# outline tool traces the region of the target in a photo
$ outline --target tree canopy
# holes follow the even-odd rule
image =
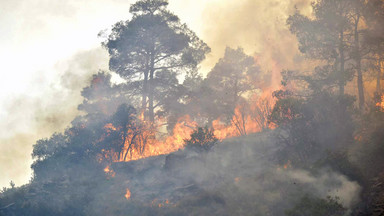
[[[205,57],[210,50],[206,44],[196,36],[196,34],[185,25],[181,23],[178,17],[166,9],[168,2],[163,0],[140,0],[131,6],[130,11],[134,17],[130,20],[116,23],[113,28],[111,33],[108,38],[103,44],[110,54],[110,69],[117,72],[121,76],[129,81],[138,80],[141,82],[140,87],[142,98],[141,111],[152,123],[154,120],[154,101],[159,98],[155,98],[157,84],[160,80],[156,80],[157,74],[161,71],[167,71],[173,74],[177,74],[195,68]]]

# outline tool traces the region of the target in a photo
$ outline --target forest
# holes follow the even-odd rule
[[[62,133],[54,133],[50,137],[38,140],[33,146],[33,174],[28,184],[16,187],[13,182],[0,190],[0,216],[33,215],[223,215],[302,216],[377,216],[384,215],[384,93],[382,87],[384,60],[384,0],[314,0],[311,5],[312,13],[309,17],[296,8],[286,21],[286,26],[297,39],[300,53],[306,64],[311,65],[311,70],[299,70],[282,65],[283,69],[276,72],[264,70],[256,55],[245,52],[243,47],[226,47],[224,54],[207,74],[203,74],[199,65],[209,55],[211,48],[170,9],[167,0],[138,0],[130,6],[131,19],[115,23],[104,37],[101,46],[109,53],[109,71],[95,71],[81,92],[84,101],[77,107],[81,112]],[[113,74],[119,77],[119,83],[112,80]]]

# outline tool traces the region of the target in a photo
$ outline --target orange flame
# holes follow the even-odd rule
[[[170,201],[167,199],[165,201],[163,200],[164,201],[158,200],[156,197],[151,203],[152,206],[156,206],[160,208],[164,207],[165,206],[170,205]]]
[[[380,108],[382,110],[384,110],[384,93],[382,96],[381,94],[380,101],[376,103],[376,106]]]
[[[105,166],[104,172],[109,176],[113,178],[114,176],[115,178],[115,174],[116,174],[113,169],[111,169],[109,165],[106,167]]]
[[[287,163],[283,165],[284,169],[287,169],[291,167],[291,161],[287,160],[289,161]]]
[[[126,192],[124,196],[127,200],[129,200],[131,196],[131,193],[128,187],[126,190]]]
[[[189,117],[189,114],[178,119],[177,123],[172,132],[168,137],[163,138],[155,137],[162,133],[157,130],[162,130],[161,126],[154,126],[144,122],[144,124],[148,124],[141,132],[136,141],[132,141],[133,134],[132,131],[128,131],[128,135],[123,147],[123,151],[119,153],[116,153],[112,150],[104,150],[105,158],[109,158],[109,161],[114,162],[119,162],[136,160],[153,156],[168,154],[176,151],[185,147],[185,140],[190,138],[191,133],[197,128],[198,124]],[[267,119],[274,101],[266,95],[271,95],[270,91],[264,91],[261,96],[259,95],[253,96],[253,98],[249,104],[238,105],[235,109],[231,120],[229,123],[225,123],[220,119],[215,120],[211,123],[214,130],[214,135],[220,140],[232,137],[236,137],[253,133],[259,132],[266,128],[274,128],[268,124]],[[112,123],[108,123],[103,127],[106,132],[99,140],[103,140],[113,132],[122,128],[116,128]],[[158,125],[164,125],[164,120],[160,119]],[[115,175],[108,169],[105,173],[110,173],[112,177]]]
[[[249,134],[250,133],[254,133],[262,131],[265,128],[269,128],[273,130],[274,126],[268,124],[268,117],[271,111],[275,101],[268,96],[272,94],[266,94],[265,92],[260,96],[252,96],[256,99],[251,99],[253,102],[247,107],[244,105],[238,105],[235,109],[230,124],[226,124],[221,121],[221,119],[214,120],[212,123],[212,127],[214,128],[214,132],[215,136],[219,139],[223,139],[232,137],[236,137]]]
[[[163,139],[157,139],[155,133],[149,129],[142,131],[142,139],[138,140],[144,142],[145,147],[142,151],[136,148],[130,147],[129,139],[128,138],[124,146],[124,150],[123,154],[127,153],[128,150],[129,156],[125,158],[125,161],[137,160],[148,157],[166,154],[176,151],[184,147],[184,140],[190,138],[190,135],[197,126],[195,122],[191,120],[188,115],[179,119],[173,130],[172,135],[169,136]],[[115,128],[112,124],[108,124],[103,127],[105,128],[114,130]],[[120,162],[124,161],[123,157],[119,158],[121,159],[116,161],[117,157],[113,157],[115,158],[114,162],[120,161]]]

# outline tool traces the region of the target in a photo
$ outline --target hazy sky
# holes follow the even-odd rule
[[[129,19],[129,5],[135,1],[124,0],[0,0],[0,71],[0,187],[7,186],[12,179],[18,186],[28,182],[31,176],[30,168],[32,147],[37,139],[48,137],[55,131],[61,132],[78,113],[76,109],[81,100],[80,91],[86,85],[91,75],[99,70],[108,68],[108,55],[100,46],[101,39],[96,36],[102,30],[110,28],[117,21]],[[176,14],[212,48],[212,52],[201,66],[203,72],[207,72],[222,55],[226,45],[236,48],[241,45],[248,54],[256,55],[264,69],[277,71],[283,68],[299,67],[302,62],[297,50],[297,42],[287,29],[285,21],[289,14],[293,14],[295,5],[305,13],[310,14],[309,0],[170,0],[169,9]]]

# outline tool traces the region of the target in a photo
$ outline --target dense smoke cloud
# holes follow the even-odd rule
[[[37,75],[29,87],[31,91],[40,91],[44,94],[25,94],[14,97],[5,104],[6,108],[4,112],[8,113],[8,117],[0,123],[0,127],[5,129],[1,131],[1,141],[0,150],[2,154],[0,158],[0,169],[3,174],[0,180],[0,186],[7,186],[11,179],[18,185],[25,183],[30,179],[31,173],[29,168],[32,161],[31,156],[32,146],[36,140],[45,137],[49,137],[52,133],[61,131],[66,128],[78,113],[77,109],[77,105],[81,103],[82,99],[80,92],[95,71],[107,68],[106,54],[100,48],[77,53],[69,59],[58,62],[53,69],[53,73],[60,75],[53,78],[46,76]],[[40,85],[33,85],[36,83]]]
[[[0,107],[0,135],[1,143],[0,147],[3,153],[0,158],[1,168],[0,186],[8,186],[9,180],[14,180],[17,185],[26,183],[30,177],[31,152],[32,146],[37,139],[50,136],[54,131],[62,131],[78,113],[77,107],[81,100],[80,91],[88,82],[92,74],[101,69],[108,69],[108,57],[106,53],[100,46],[100,41],[97,37],[97,33],[101,30],[107,28],[117,21],[129,17],[128,9],[131,2],[119,0],[111,1],[103,0],[91,1],[87,0],[77,1],[52,1],[40,0],[36,1],[18,0],[14,1],[0,0],[0,23],[2,35],[0,42],[2,48],[0,52],[2,77],[0,81],[1,90],[0,95],[1,102]]]

